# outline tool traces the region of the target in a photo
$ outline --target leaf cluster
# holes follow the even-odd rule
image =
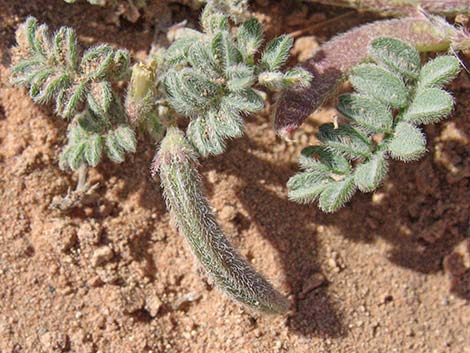
[[[77,42],[76,33],[70,28],[62,27],[51,37],[46,24],[38,25],[36,18],[30,17],[17,29],[17,45],[14,49],[15,63],[11,70],[11,84],[27,87],[34,102],[43,104],[54,100],[56,113],[63,118],[73,119],[68,135],[68,142],[63,151],[60,160],[61,167],[76,170],[84,163],[96,167],[104,153],[114,162],[123,162],[125,153],[135,151],[136,141],[133,131],[127,121],[127,116],[120,98],[114,87],[117,82],[127,77],[130,59],[127,51],[120,49],[116,50],[106,44],[93,47],[81,53]]]
[[[230,18],[220,12],[214,11],[211,6],[206,6],[201,19],[203,32],[186,29],[183,36],[174,42],[166,51],[164,60],[166,66],[164,84],[170,105],[177,112],[190,119],[187,131],[187,138],[196,149],[201,156],[215,155],[223,153],[227,139],[241,136],[244,128],[243,115],[260,111],[265,106],[262,94],[256,89],[256,85],[262,85],[270,89],[278,90],[295,85],[306,85],[310,79],[310,75],[302,69],[295,69],[285,72],[279,71],[287,60],[293,40],[287,36],[281,36],[268,43],[257,61],[255,57],[263,42],[263,30],[259,21],[253,18],[246,21],[236,28],[232,28]]]
[[[454,102],[452,96],[441,87],[456,77],[460,69],[458,59],[452,56],[440,56],[421,67],[420,55],[412,46],[392,38],[378,38],[369,45],[370,62],[361,64],[353,68],[349,75],[349,81],[356,92],[339,96],[337,110],[348,120],[347,124],[337,127],[332,124],[323,124],[320,128],[317,137],[322,144],[304,149],[300,158],[300,165],[303,170],[288,181],[289,198],[295,201],[304,203],[318,200],[319,207],[326,212],[334,212],[350,200],[357,189],[363,192],[370,192],[377,189],[387,174],[390,158],[407,162],[419,159],[426,152],[426,140],[423,132],[419,126],[438,122],[449,115],[453,108]]]

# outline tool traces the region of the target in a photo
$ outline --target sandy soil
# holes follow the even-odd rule
[[[141,139],[137,154],[119,166],[106,162],[92,173],[92,182],[100,182],[97,201],[66,216],[49,208],[52,199],[74,187],[75,178],[60,171],[57,165],[59,151],[64,142],[66,124],[54,115],[51,108],[35,106],[23,90],[9,87],[7,73],[16,25],[31,13],[54,28],[66,24],[76,28],[84,44],[106,41],[129,49],[138,56],[149,48],[154,31],[153,8],[135,24],[122,19],[119,24],[109,19],[109,13],[84,4],[71,6],[60,0],[38,1],[0,0],[0,78],[0,353],[47,352],[107,353],[122,352],[254,352],[375,352],[470,352],[470,116],[468,75],[464,74],[452,87],[458,103],[451,119],[427,129],[429,153],[419,162],[406,164],[394,163],[384,187],[372,194],[357,195],[345,209],[333,215],[324,215],[314,206],[299,206],[287,201],[285,182],[295,171],[299,149],[314,141],[313,135],[320,123],[333,119],[334,110],[328,107],[313,116],[296,135],[297,142],[287,143],[274,136],[267,112],[249,118],[246,137],[232,142],[224,155],[203,161],[201,170],[210,199],[229,238],[249,260],[294,302],[295,311],[287,317],[259,316],[233,303],[211,286],[196,266],[182,238],[172,229],[157,183],[150,178],[148,169],[155,147]],[[257,13],[272,34],[312,29],[298,33],[295,54],[303,61],[311,49],[335,33],[371,19],[363,15],[348,14],[340,21],[325,22],[345,13],[329,8],[258,1]],[[174,5],[172,21],[197,17],[189,9]]]

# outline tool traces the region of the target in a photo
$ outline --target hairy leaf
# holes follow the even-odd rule
[[[452,56],[440,56],[425,64],[422,68],[419,78],[419,88],[434,87],[441,87],[451,81],[456,77],[460,70],[460,62],[456,57]]]
[[[227,87],[230,91],[235,92],[241,91],[245,90],[249,88],[254,84],[255,80],[254,71],[252,67],[247,66],[243,64],[239,64],[237,65],[231,66],[226,69],[226,74],[228,79],[227,83]]]
[[[263,39],[263,29],[261,24],[256,18],[252,18],[242,24],[238,30],[237,35],[237,42],[242,53],[245,59],[249,56],[254,55],[258,50],[262,43]]]
[[[324,174],[316,172],[307,171],[299,173],[290,178],[287,184],[288,192],[288,196],[290,200],[295,201],[301,203],[307,203],[315,201],[325,189],[330,182],[332,182],[332,178],[327,178]]]
[[[308,86],[312,80],[312,76],[308,71],[304,69],[299,67],[300,68],[294,68],[289,70],[285,72],[283,79],[283,82],[286,88],[291,87],[303,88]]]
[[[359,190],[363,192],[369,192],[375,190],[380,184],[383,179],[387,173],[388,169],[388,162],[386,158],[385,152],[375,152],[370,159],[366,162],[357,166],[354,175],[354,181]]]
[[[113,50],[110,46],[106,45],[98,45],[100,46],[93,47],[87,50],[84,54],[81,62],[80,67],[82,71],[88,78],[93,79],[103,78],[107,74],[113,59]]]
[[[373,39],[369,47],[369,52],[373,59],[378,62],[383,64],[388,68],[406,77],[414,79],[418,77],[420,69],[420,57],[418,51],[413,47],[403,42],[396,39],[385,37]]]
[[[404,161],[411,161],[419,159],[426,151],[426,141],[424,136],[420,129],[407,122],[402,121],[397,124],[394,135],[388,146],[388,148],[392,157]]]
[[[172,65],[180,63],[187,59],[188,52],[190,47],[195,43],[195,38],[189,37],[183,37],[174,42],[165,52],[165,59],[168,63]]]
[[[191,120],[186,131],[188,140],[202,157],[206,157],[210,155],[216,155],[221,154],[224,150],[224,142],[222,137],[218,135],[216,127],[213,119],[205,117],[201,117],[196,119]]]
[[[345,94],[339,97],[339,101],[336,107],[339,112],[359,125],[374,133],[381,133],[390,132],[393,124],[393,117],[389,108],[384,104],[374,99],[358,94]]]
[[[299,161],[301,168],[319,172],[325,175],[328,175],[332,173],[337,174],[350,174],[352,170],[350,163],[343,155],[335,153],[330,150],[325,146],[310,146],[303,149]]]
[[[403,115],[403,120],[404,120],[416,125],[434,123],[438,122],[452,111],[454,102],[452,96],[448,93],[438,88],[426,88],[418,91],[417,94],[411,104]]]
[[[371,152],[371,143],[368,137],[359,130],[347,125],[335,129],[333,123],[321,124],[317,137],[326,147],[334,152],[341,154],[350,159],[365,158],[369,157]]]
[[[122,163],[125,159],[125,152],[119,141],[119,140],[114,131],[111,131],[106,135],[105,140],[105,144],[107,155],[113,162],[118,163]]]
[[[87,132],[90,133],[101,133],[104,127],[99,119],[93,114],[91,110],[86,110],[76,115],[75,119],[82,130]]]
[[[354,88],[360,93],[376,99],[383,103],[391,106],[395,108],[402,108],[406,106],[407,102],[408,92],[402,80],[394,74],[385,69],[373,64],[361,64],[352,69],[349,78],[349,80]]]
[[[210,47],[204,42],[200,41],[196,41],[189,47],[187,55],[188,60],[191,65],[195,68],[209,77],[213,78],[217,78],[221,73],[220,67],[217,64],[212,54]]]
[[[239,51],[229,33],[225,31],[221,31],[215,35],[212,41],[212,50],[215,60],[221,64],[224,69],[230,66],[235,65],[241,62],[242,58],[240,51]]]
[[[266,48],[263,53],[260,60],[260,64],[267,70],[272,71],[276,71],[280,69],[285,63],[289,55],[289,52],[293,44],[293,39],[287,35],[283,35],[276,38],[267,44]]]
[[[347,202],[351,199],[356,190],[353,176],[348,176],[341,180],[329,182],[321,193],[319,199],[319,207],[325,212],[329,213],[334,212],[343,206]]]
[[[135,153],[136,151],[137,140],[134,132],[129,126],[121,125],[114,130],[114,134],[117,142],[122,149],[127,152]]]
[[[84,151],[84,157],[87,162],[88,166],[94,167],[100,162],[103,148],[103,142],[102,137],[98,134],[93,134],[87,139]]]
[[[262,110],[264,106],[264,102],[262,98],[252,89],[248,89],[243,91],[228,95],[226,102],[233,107],[233,108],[243,112],[256,112]]]

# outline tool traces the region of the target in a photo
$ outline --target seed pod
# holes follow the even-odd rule
[[[313,75],[312,83],[307,88],[291,88],[282,93],[277,102],[274,120],[274,128],[281,136],[298,128],[308,116],[318,108],[330,96],[336,92],[337,88],[351,68],[364,60],[369,56],[368,47],[373,40],[382,37],[391,37],[408,43],[421,52],[447,50],[451,46],[461,50],[469,47],[469,35],[462,30],[452,27],[439,18],[433,18],[428,19],[423,17],[417,18],[410,18],[383,20],[361,26],[353,29],[332,39],[320,47],[317,52],[303,67]]]
[[[165,199],[168,208],[180,232],[186,239],[193,253],[219,288],[231,297],[253,309],[269,313],[285,313],[290,303],[278,292],[239,255],[226,238],[219,226],[205,196],[202,192],[202,186],[197,169],[197,161],[195,152],[185,139],[183,133],[176,128],[169,128],[155,159],[153,170],[155,173],[159,171]]]

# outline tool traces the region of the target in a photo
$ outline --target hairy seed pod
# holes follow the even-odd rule
[[[334,94],[337,88],[351,68],[364,60],[368,57],[368,46],[375,39],[381,37],[391,37],[409,43],[422,52],[447,50],[451,47],[461,50],[470,47],[468,33],[450,26],[442,19],[434,17],[426,18],[422,16],[418,18],[410,18],[383,20],[361,26],[353,29],[330,40],[319,48],[313,57],[302,66],[314,76],[311,84],[305,88],[292,88],[283,92],[277,101],[274,119],[274,127],[278,134],[284,135],[298,128],[308,116],[318,108],[330,96]]]
[[[400,16],[413,14],[417,9],[419,7],[428,12],[431,13],[449,16],[452,15],[470,13],[470,0],[307,0],[310,2],[314,2],[327,5],[344,7],[357,9],[359,11],[364,11],[377,12],[384,15]]]
[[[288,310],[289,302],[278,292],[239,255],[226,238],[218,224],[205,196],[202,192],[202,185],[197,170],[197,158],[195,152],[185,139],[183,134],[178,128],[169,128],[155,159],[153,169],[155,173],[159,171],[165,199],[168,208],[180,232],[186,239],[193,253],[197,258],[218,287],[231,297],[253,309],[269,313],[281,314]]]

